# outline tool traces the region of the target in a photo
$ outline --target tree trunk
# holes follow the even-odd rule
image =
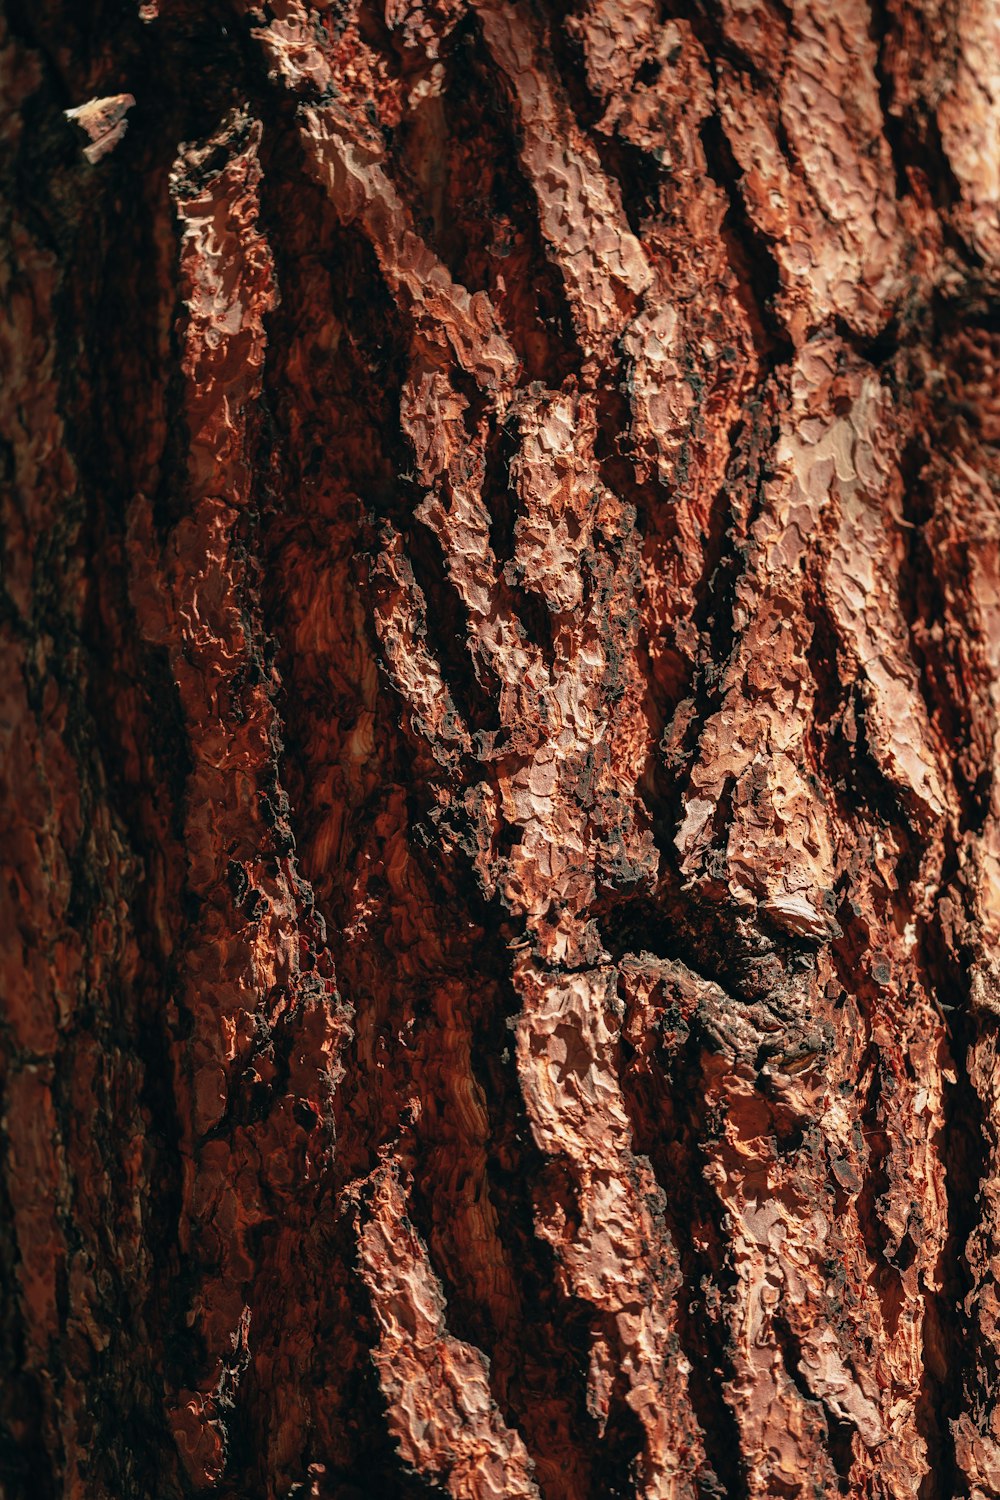
[[[1000,14],[994,0],[425,0],[227,0],[8,0],[0,26],[2,459],[0,1030],[0,1490],[6,1500],[327,1497],[919,1497],[1000,1497]]]

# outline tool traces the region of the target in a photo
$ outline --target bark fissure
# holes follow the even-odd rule
[[[653,0],[364,0],[79,8],[0,6],[0,540],[0,1090],[0,1475],[12,1498],[449,1495],[461,1500],[999,1496],[1000,996],[1000,443],[995,41],[988,3],[708,4]]]
[[[694,1023],[688,1039],[679,1038],[673,1055],[663,1062],[654,1052],[655,1062],[643,1078],[626,1083],[625,1092],[636,1149],[651,1160],[664,1200],[664,1217],[671,1240],[677,1248],[683,1291],[678,1308],[679,1346],[689,1366],[689,1395],[703,1438],[710,1470],[698,1477],[699,1493],[741,1500],[749,1493],[740,1455],[739,1431],[725,1391],[734,1374],[727,1352],[725,1329],[720,1325],[719,1306],[733,1285],[725,1263],[725,1231],[703,1176],[707,1119],[698,1107],[704,1041]],[[634,1069],[626,1063],[623,1074],[627,1080]],[[696,1248],[695,1236],[702,1240],[702,1248]]]

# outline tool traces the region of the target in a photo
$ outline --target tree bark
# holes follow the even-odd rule
[[[0,1026],[0,1490],[6,1500],[327,1497],[919,1497],[1000,1497],[1000,14],[993,0],[445,0],[6,2],[0,22],[2,463]]]

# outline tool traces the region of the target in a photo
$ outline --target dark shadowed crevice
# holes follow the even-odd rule
[[[953,1062],[954,1082],[944,1082],[944,1119],[940,1135],[940,1151],[945,1174],[948,1208],[948,1234],[939,1265],[940,1291],[925,1294],[924,1383],[917,1409],[918,1422],[934,1461],[920,1500],[946,1500],[966,1492],[966,1478],[958,1468],[952,1426],[964,1409],[968,1388],[980,1354],[975,1328],[964,1307],[975,1285],[967,1259],[967,1247],[980,1222],[980,1185],[990,1169],[983,1102],[970,1077],[968,1059],[980,1027],[969,1006],[969,974],[960,954],[947,939],[939,913],[928,921],[920,923],[920,942],[929,993],[935,997],[947,1024],[947,1053],[943,1063]],[[951,848],[942,871],[941,889],[954,891],[959,867],[955,849]]]
[[[631,1065],[631,1045],[622,1041],[621,1084],[636,1151],[649,1159],[664,1197],[664,1223],[678,1257],[681,1282],[674,1303],[680,1345],[689,1366],[688,1395],[702,1435],[706,1456],[727,1500],[744,1500],[749,1491],[741,1456],[740,1431],[724,1388],[735,1376],[727,1349],[728,1331],[720,1311],[734,1282],[719,1207],[702,1171],[712,1148],[706,1112],[697,1105],[703,1097],[703,1039],[694,1025],[682,1044],[664,1058],[659,1052],[645,1077]],[[702,1493],[712,1495],[711,1476],[705,1476]]]
[[[900,39],[899,29],[890,13],[885,0],[871,0],[869,31],[876,50],[875,61],[875,74],[882,116],[882,129],[891,154],[895,173],[896,199],[902,199],[911,192],[907,169],[909,164],[903,121],[895,103],[895,84],[888,66],[890,52],[898,47]]]
[[[631,232],[641,239],[645,221],[655,218],[662,212],[661,186],[664,180],[663,167],[653,154],[638,147],[618,133],[612,134],[600,125],[606,104],[593,95],[588,84],[584,44],[565,23],[578,7],[570,0],[540,0],[539,8],[545,16],[546,53],[553,61],[556,86],[563,91],[574,120],[598,158],[611,193],[619,196]],[[635,81],[644,82],[640,67]]]
[[[406,557],[425,602],[423,624],[429,649],[441,668],[442,676],[465,723],[472,732],[496,732],[502,727],[499,708],[500,684],[479,652],[473,659],[472,649],[474,637],[466,605],[449,577],[440,539],[434,531],[417,520],[411,520],[403,533]]]
[[[935,206],[942,215],[942,226],[948,241],[961,248],[966,258],[976,261],[980,258],[957,237],[947,222],[948,214],[961,200],[961,187],[944,150],[936,115],[930,103],[930,86],[924,98],[920,88],[914,90],[916,101],[901,107],[897,102],[897,87],[891,65],[892,61],[906,55],[906,42],[893,7],[885,0],[871,0],[869,33],[876,48],[875,72],[883,121],[883,131],[893,159],[897,200],[911,195],[910,173],[915,170],[928,185]]]
[[[80,1191],[74,1175],[96,1158],[93,1184],[109,1173],[108,1230],[126,1210],[120,1140],[108,1126],[112,1120],[142,1157],[148,1184],[140,1200],[147,1264],[102,1270],[92,1306],[111,1335],[90,1357],[87,1410],[91,1428],[91,1478],[120,1491],[177,1493],[176,1457],[159,1398],[158,1355],[169,1336],[169,1315],[163,1316],[173,1264],[180,1174],[177,1114],[167,1026],[158,1012],[171,990],[165,951],[184,921],[177,902],[168,902],[170,916],[157,911],[159,871],[147,858],[163,837],[167,852],[182,823],[188,749],[162,652],[145,652],[129,602],[123,530],[126,506],[149,474],[148,450],[160,437],[157,422],[155,229],[163,189],[162,150],[150,153],[140,131],[118,172],[93,185],[74,134],[61,114],[66,92],[48,79],[31,101],[14,175],[36,210],[28,214],[61,263],[53,298],[58,406],[70,474],[58,524],[37,540],[33,604],[45,668],[36,678],[33,662],[24,685],[38,723],[44,723],[46,694],[63,699],[62,748],[76,780],[80,822],[79,839],[64,846],[71,882],[64,941],[78,939],[85,973],[102,972],[101,939],[135,955],[129,983],[113,966],[99,984],[82,984],[53,1063],[50,1082],[69,1191]],[[32,1452],[31,1376],[23,1368],[11,1382],[14,1416]],[[76,1197],[60,1204],[58,1232],[83,1261],[96,1242],[72,1223]],[[81,1121],[77,1090],[86,1071],[89,1039],[101,1058],[91,1075],[96,1117]],[[32,1459],[30,1491],[53,1493],[50,1463],[42,1449]],[[119,866],[117,908],[109,908],[107,877],[110,844]],[[128,173],[145,184],[125,205],[113,193]],[[85,593],[79,587],[82,559],[102,561]],[[60,1319],[67,1316],[67,1286],[62,1272],[56,1284]],[[0,1480],[13,1496],[21,1491],[18,1464]],[[121,1368],[133,1371],[128,1395],[119,1389]],[[163,690],[157,735],[151,699]],[[85,228],[73,223],[89,197]],[[55,1382],[58,1401],[65,1393],[61,1368]]]
[[[124,514],[132,493],[129,470],[143,451],[135,439],[146,427],[156,441],[156,395],[143,403],[151,383],[128,368],[134,358],[151,370],[154,310],[142,316],[142,279],[136,276],[136,301],[109,319],[105,294],[71,309],[64,299],[65,327],[85,327],[84,358],[95,377],[91,383],[74,379],[77,350],[64,355],[67,420],[88,502],[83,530],[88,554],[106,562],[83,619],[83,639],[87,652],[86,703],[79,705],[133,860],[128,916],[140,958],[133,986],[115,990],[114,1021],[121,1067],[131,1056],[140,1076],[139,1099],[148,1124],[144,1145],[150,1187],[143,1204],[143,1229],[149,1248],[149,1288],[141,1306],[145,1336],[156,1349],[168,1349],[174,1336],[170,1287],[177,1273],[177,1228],[181,1199],[180,1130],[170,1049],[173,1039],[165,1008],[178,980],[169,949],[183,943],[184,914],[179,892],[186,786],[192,763],[178,695],[165,650],[144,644],[129,600],[124,551]],[[111,1353],[95,1369],[95,1385],[114,1382],[113,1359],[136,1365],[132,1405],[127,1412],[107,1405],[100,1444],[112,1483],[149,1495],[174,1466],[174,1445],[165,1423],[161,1400],[127,1342],[135,1311],[122,1305]],[[100,265],[149,265],[152,246],[143,227],[133,239],[133,225],[142,225],[146,209],[140,200],[133,220],[121,215],[108,250],[103,232],[94,236]],[[87,279],[86,268],[94,247],[81,248],[80,286],[108,285],[113,276]],[[166,834],[164,864],[145,865],[146,856]],[[99,1024],[83,1010],[77,1024]]]
[[[909,879],[917,871],[925,844],[924,834],[905,801],[902,789],[885,775],[872,750],[866,726],[866,705],[861,680],[845,656],[820,584],[811,578],[805,580],[804,593],[807,618],[813,630],[807,654],[817,691],[809,741],[815,765],[827,792],[845,825],[859,824],[861,814],[869,828],[890,828],[899,851],[897,874],[902,893]]]
[[[419,229],[460,286],[487,293],[523,365],[523,381],[541,380],[553,390],[580,367],[581,357],[561,277],[543,242],[537,215],[529,211],[534,195],[520,163],[518,134],[513,105],[490,60],[477,19],[470,13],[449,37],[441,58],[446,75],[441,95],[412,106],[394,133],[392,155],[397,167],[397,184],[411,205]]]
[[[7,1500],[56,1500],[60,1490],[44,1427],[44,1403],[37,1375],[25,1366],[25,1332],[19,1302],[18,1264],[21,1258],[16,1241],[14,1216],[7,1185],[7,1161],[9,1149],[4,1132],[0,1128],[0,1490]],[[0,1076],[0,1107],[4,1101],[3,1080]]]
[[[800,1341],[786,1318],[777,1317],[772,1321],[778,1346],[781,1352],[785,1369],[803,1400],[812,1409],[823,1414],[827,1431],[826,1451],[837,1477],[839,1493],[850,1496],[852,1490],[851,1477],[854,1461],[854,1427],[838,1416],[826,1402],[821,1402],[813,1395],[802,1369],[802,1349]]]
[[[490,516],[490,545],[500,571],[504,571],[515,555],[515,528],[518,510],[518,496],[511,472],[511,466],[519,451],[519,434],[516,414],[509,414],[502,421],[492,416],[485,450],[482,497]]]
[[[745,206],[740,188],[742,175],[718,115],[713,115],[701,126],[701,137],[710,177],[727,197],[730,206],[723,221],[722,234],[726,244],[740,302],[747,317],[762,361],[766,368],[772,369],[793,359],[794,345],[775,309],[781,289],[780,273],[765,236],[756,228]]]
[[[424,494],[414,477],[412,448],[400,428],[399,407],[405,374],[406,320],[393,303],[367,238],[359,230],[339,225],[320,189],[309,180],[297,141],[285,137],[269,151],[262,188],[262,219],[269,227],[283,301],[268,321],[279,352],[291,342],[303,347],[321,382],[299,406],[296,419],[286,418],[282,353],[268,362],[268,385],[281,441],[282,462],[303,488],[332,482],[355,490],[376,518],[385,516],[403,537],[406,561],[426,604],[420,626],[465,723],[475,732],[497,730],[499,687],[482,659],[473,659],[468,611],[449,575],[439,538],[413,514]],[[309,235],[309,282],[326,281],[332,323],[343,330],[334,361],[324,346],[311,342],[296,308],[307,303],[301,261],[292,247],[303,232]],[[283,217],[280,198],[272,198],[268,184],[293,195],[293,213]],[[303,221],[303,208],[311,203],[315,217]],[[321,248],[317,245],[316,224],[323,225]],[[300,415],[303,405],[309,421],[303,432]],[[334,466],[338,458],[347,461],[338,474]],[[331,442],[334,423],[341,443]]]
[[[981,831],[989,812],[990,778],[982,748],[975,744],[974,703],[960,698],[954,687],[971,673],[962,658],[970,643],[940,631],[939,622],[947,617],[946,579],[957,589],[969,588],[968,564],[957,548],[950,548],[945,556],[937,554],[928,537],[938,519],[928,471],[932,458],[924,438],[916,438],[904,449],[900,465],[903,483],[902,534],[905,545],[900,571],[900,601],[909,629],[911,649],[920,674],[921,692],[931,720],[951,750],[946,762],[960,803],[962,830]]]
[[[510,942],[515,927],[495,902],[484,902],[471,875],[456,910],[455,892],[441,892],[443,909],[453,910],[456,931],[471,922],[484,934],[475,947],[475,965],[482,984],[470,1010],[472,1073],[484,1099],[490,1125],[486,1148],[486,1185],[496,1216],[500,1247],[515,1278],[519,1304],[508,1328],[492,1327],[486,1310],[470,1303],[470,1289],[458,1283],[436,1261],[448,1298],[450,1331],[485,1349],[491,1360],[490,1383],[500,1409],[524,1437],[544,1500],[626,1500],[633,1492],[629,1465],[642,1444],[638,1421],[624,1402],[617,1402],[603,1439],[587,1408],[586,1386],[591,1334],[597,1315],[593,1307],[561,1289],[553,1250],[535,1229],[535,1216],[554,1193],[564,1196],[566,1212],[573,1213],[571,1182],[562,1182],[563,1167],[545,1156],[535,1144],[517,1076],[512,1025],[521,1003],[510,982]],[[440,1197],[443,1185],[429,1176],[422,1191],[421,1216],[427,1226],[447,1210]],[[433,889],[439,880],[427,855],[418,855]]]
[[[860,1126],[867,1150],[862,1189],[856,1201],[857,1216],[872,1268],[870,1279],[880,1303],[883,1324],[890,1339],[896,1336],[901,1300],[901,1279],[898,1264],[898,1246],[893,1250],[883,1221],[882,1200],[888,1196],[892,1186],[887,1165],[892,1149],[882,1105],[882,1094],[891,1078],[871,1044],[861,1069],[870,1068],[870,1081],[859,1115]]]
[[[786,969],[793,970],[801,957],[798,947],[788,937],[749,935],[732,904],[714,902],[682,887],[671,871],[662,872],[656,890],[651,896],[641,892],[624,898],[616,892],[594,908],[603,944],[617,961],[642,951],[684,965],[696,978],[725,991],[734,1007],[769,998],[773,989],[773,967],[760,961],[777,956]]]
[[[744,422],[731,435],[731,449],[725,480],[714,502],[711,529],[712,544],[697,585],[698,596],[691,620],[702,636],[694,661],[681,665],[683,673],[674,689],[674,702],[659,744],[659,752],[642,789],[661,857],[661,876],[671,888],[679,883],[674,838],[682,816],[688,777],[704,726],[720,705],[722,677],[738,643],[734,620],[737,587],[747,571],[750,554],[747,538],[765,503],[765,487],[770,474],[770,457],[779,432],[773,409],[773,383],[748,398]],[[707,920],[712,924],[720,914],[705,912]]]
[[[600,131],[594,134],[594,142],[605,174],[621,194],[622,204],[629,227],[637,238],[642,239],[646,222],[659,216],[663,209],[661,190],[663,169],[651,153],[641,149],[619,135],[609,136]]]
[[[182,452],[162,448],[164,407],[157,363],[156,224],[163,211],[165,142],[151,152],[139,124],[125,168],[146,172],[153,198],[135,197],[126,211],[114,211],[108,199],[76,251],[76,271],[62,300],[64,407],[87,504],[82,534],[88,554],[105,562],[83,619],[83,639],[88,655],[85,710],[103,775],[134,862],[128,914],[139,956],[134,984],[118,993],[114,1022],[121,1058],[133,1057],[140,1077],[139,1100],[147,1125],[144,1148],[150,1187],[143,1201],[143,1228],[149,1253],[148,1292],[141,1305],[145,1337],[172,1373],[188,1368],[192,1350],[179,1329],[185,1311],[172,1296],[178,1273],[177,1225],[181,1209],[181,1136],[168,1004],[179,983],[172,955],[184,942],[183,855],[186,789],[192,762],[179,696],[165,649],[144,643],[130,600],[124,537],[129,501],[160,470],[165,484],[179,493]],[[136,1366],[131,1408],[105,1411],[106,1435],[99,1444],[122,1489],[150,1495],[175,1467],[175,1447],[165,1422],[160,1386],[164,1369],[148,1371]],[[112,1360],[136,1363],[122,1332],[133,1325],[134,1311],[123,1307],[106,1369],[95,1381],[114,1380]],[[146,863],[159,844],[163,859]]]
[[[635,507],[637,529],[642,535],[655,534],[657,541],[668,542],[677,536],[677,523],[674,509],[675,491],[654,472],[648,479],[640,480],[636,473],[633,439],[630,434],[632,412],[627,396],[627,386],[620,383],[616,370],[599,384],[595,393],[597,426],[594,453],[601,479],[618,497]]]
[[[408,323],[388,292],[371,244],[359,227],[343,225],[306,163],[296,129],[281,127],[280,118],[263,137],[260,223],[273,255],[281,298],[266,320],[270,344],[264,384],[287,481],[316,492],[322,483],[351,491],[370,504],[375,500],[398,514],[404,513],[402,476],[411,472],[413,458],[399,422],[401,392],[408,371]],[[328,315],[317,321],[316,305]]]
[[[603,104],[591,94],[587,83],[585,55],[582,43],[566,25],[566,21],[580,6],[576,0],[538,0],[538,11],[543,18],[545,50],[554,65],[552,69],[554,85],[561,90],[571,110],[573,119],[581,131],[585,132],[596,148],[593,131],[603,112]]]
[[[366,1291],[356,1270],[347,1277],[346,1293],[351,1315],[351,1330],[356,1340],[359,1356],[350,1368],[341,1397],[346,1439],[353,1451],[351,1461],[341,1469],[344,1483],[337,1483],[336,1468],[327,1478],[330,1488],[330,1500],[350,1494],[350,1485],[357,1486],[359,1496],[384,1493],[400,1500],[426,1500],[447,1495],[447,1489],[433,1480],[416,1472],[401,1459],[395,1439],[390,1434],[386,1404],[373,1360],[360,1352],[374,1348],[377,1338]],[[344,1263],[350,1266],[354,1260],[354,1247],[349,1242],[344,1215],[344,1234],[338,1236]]]

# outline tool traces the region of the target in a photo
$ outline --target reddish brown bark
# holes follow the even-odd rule
[[[20,1497],[498,1496],[1000,1497],[1000,1057],[1000,388],[1000,29],[991,0],[773,0],[361,3],[7,4],[1,30],[2,674],[0,1490]]]

